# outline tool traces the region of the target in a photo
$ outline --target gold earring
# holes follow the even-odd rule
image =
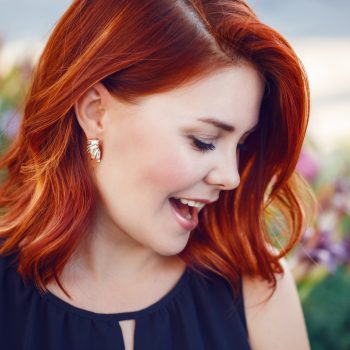
[[[95,159],[97,163],[101,161],[101,151],[99,146],[100,144],[100,140],[98,139],[88,139],[87,142],[87,151],[90,155],[90,159]]]

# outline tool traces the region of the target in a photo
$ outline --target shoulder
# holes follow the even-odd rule
[[[0,277],[4,278],[3,277],[6,271],[11,265],[10,256],[8,256],[0,254]]]
[[[294,279],[285,259],[282,259],[281,262],[284,269],[284,274],[276,274],[277,281],[276,290],[269,299],[272,290],[269,284],[265,281],[244,277],[242,279],[245,308],[250,344],[253,350],[266,350],[275,349],[292,350],[296,349],[301,350],[309,350],[310,348],[302,309]]]
[[[0,254],[0,295],[4,295],[5,293],[10,294],[12,293],[14,288],[20,283],[20,277],[17,272],[16,255],[12,254],[6,255]]]
[[[9,272],[11,269],[10,264],[9,257],[0,254],[0,302],[7,293],[8,287],[9,289],[8,282],[10,273]]]

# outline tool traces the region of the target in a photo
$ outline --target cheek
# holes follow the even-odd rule
[[[122,187],[123,191],[131,188],[137,188],[138,196],[143,196],[147,197],[152,196],[157,192],[162,191],[162,195],[168,195],[172,192],[183,191],[186,187],[190,187],[197,181],[200,176],[198,168],[195,164],[198,157],[195,150],[191,149],[190,140],[186,140],[186,137],[164,127],[163,129],[156,126],[150,127],[150,123],[146,126],[131,125],[133,127],[116,131],[118,137],[111,135],[108,139],[108,145],[104,152],[104,174],[105,180],[109,182],[113,181],[112,187]]]
[[[160,155],[155,159],[153,164],[149,164],[145,170],[142,180],[149,183],[151,182],[156,186],[163,188],[169,188],[169,185],[175,189],[180,187],[189,186],[193,182],[195,178],[195,174],[193,166],[189,160],[185,157],[175,153],[172,153],[167,156],[164,154]]]
[[[144,163],[144,171],[142,172],[141,179],[144,183],[151,183],[160,188],[164,188],[167,192],[172,191],[179,191],[186,187],[190,187],[195,181],[198,181],[198,172],[195,167],[193,161],[193,154],[194,152],[186,141],[185,139],[175,135],[176,136],[164,137],[159,137],[156,143],[155,143],[150,151],[148,161]]]

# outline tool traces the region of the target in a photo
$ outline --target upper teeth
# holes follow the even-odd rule
[[[205,205],[206,204],[195,201],[185,199],[181,198],[175,198],[178,199],[181,203],[186,204],[193,207],[201,208],[205,206]]]

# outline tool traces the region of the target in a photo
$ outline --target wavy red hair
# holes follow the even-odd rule
[[[188,265],[211,270],[223,276],[235,287],[240,275],[258,276],[276,285],[275,273],[284,271],[278,259],[288,253],[300,239],[307,221],[309,200],[307,186],[294,170],[303,142],[309,115],[309,91],[307,78],[302,65],[292,48],[282,36],[259,20],[247,4],[241,0],[146,0],[141,2],[134,0],[75,0],[56,25],[34,71],[32,84],[26,100],[23,119],[18,135],[0,161],[0,168],[8,172],[0,188],[0,207],[4,208],[0,221],[1,254],[17,253],[18,269],[23,278],[33,279],[41,291],[46,291],[45,285],[54,277],[64,291],[59,279],[60,273],[91,223],[96,195],[85,148],[86,140],[75,116],[74,103],[89,87],[100,81],[115,95],[130,103],[136,102],[139,97],[170,90],[218,69],[238,64],[242,61],[252,64],[264,77],[266,87],[262,103],[258,128],[246,141],[247,150],[240,158],[241,185],[235,190],[222,192],[217,202],[204,208],[200,213],[199,224],[181,255]],[[284,242],[278,255],[270,248],[276,245],[276,239],[269,234],[267,222],[268,215],[271,223],[283,222],[279,232]]]

